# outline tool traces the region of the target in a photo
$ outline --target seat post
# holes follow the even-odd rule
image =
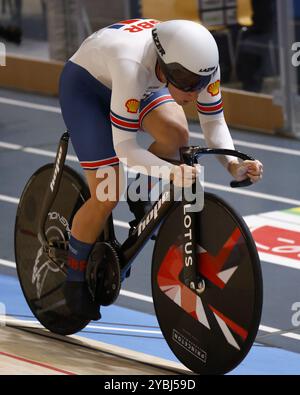
[[[47,219],[48,213],[54,201],[58,191],[63,171],[66,156],[68,148],[69,137],[69,133],[66,131],[62,136],[60,140],[56,155],[55,161],[53,165],[53,169],[47,186],[43,202],[39,221],[38,234],[38,238],[42,245],[45,251],[49,251],[49,246],[45,232],[45,224]]]

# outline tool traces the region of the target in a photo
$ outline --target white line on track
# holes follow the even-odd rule
[[[259,325],[259,330],[275,335],[278,335],[296,340],[300,340],[300,334],[298,334],[291,332],[285,332],[279,329],[263,325]]]
[[[110,331],[117,332],[140,333],[147,334],[162,335],[162,332],[159,330],[154,330],[136,329],[120,327],[112,326],[88,325],[85,329],[92,329]],[[295,340],[300,340],[300,335],[292,332],[284,332],[283,330],[276,328],[263,325],[259,325],[259,330],[263,332],[269,333],[273,335],[278,335]],[[25,320],[15,319],[12,317],[3,317],[0,322],[5,322],[6,324],[10,324],[19,323],[23,320],[24,326],[43,327],[37,320]]]
[[[0,141],[0,148],[15,150],[19,150],[26,153],[44,156],[55,158],[56,156],[56,152],[48,150],[40,149],[33,147],[23,147],[25,146]],[[76,156],[72,155],[67,155],[66,158],[69,161],[78,163],[78,160]]]
[[[278,153],[292,155],[296,156],[300,156],[300,150],[291,149],[282,147],[263,144],[255,143],[249,141],[245,141],[237,139],[233,139],[234,145],[246,147],[246,148],[250,148],[268,151]],[[199,139],[205,140],[204,135],[201,133],[194,132],[190,132],[190,136],[194,138]]]
[[[152,297],[145,295],[137,293],[130,291],[125,290],[121,290],[120,295],[133,299],[134,299],[150,303],[153,303],[153,301]],[[16,263],[12,261],[1,259],[0,260],[0,266],[6,267],[9,268],[16,269]]]
[[[14,150],[21,150],[23,147],[21,145],[5,142],[0,142],[0,147],[2,148]]]
[[[123,228],[127,229],[131,228],[130,227],[128,222],[114,219],[113,222],[115,226],[123,227]]]
[[[0,194],[0,201],[8,202],[9,203],[17,204],[19,203],[19,199]],[[128,229],[130,228],[129,223],[124,221],[119,220],[115,220],[113,221],[115,226],[124,227],[122,228]]]
[[[159,330],[154,330],[136,329],[120,327],[112,326],[89,325],[84,329],[92,329],[103,330],[108,332],[112,331],[113,332],[118,332],[137,333],[153,335],[162,335],[162,332]],[[16,319],[12,317],[8,316],[5,317],[0,317],[0,323],[11,324],[9,325],[22,323],[25,324],[23,325],[28,327],[43,328],[43,326],[36,320],[24,320]]]
[[[10,268],[16,269],[16,265],[15,262],[10,261],[2,259],[0,259],[0,266],[2,266]]]
[[[88,328],[93,329],[109,331],[128,332],[135,333],[139,333],[150,334],[161,335],[162,333],[161,331],[157,330],[144,330],[140,329],[122,328],[118,327],[102,326],[89,325]]]
[[[120,327],[112,326],[108,326],[88,325],[87,328],[101,330],[118,332],[139,333],[149,334],[160,335],[162,334],[160,330],[153,330],[135,329]],[[276,328],[264,325],[259,325],[259,331],[268,333],[274,336],[276,335],[299,341],[300,339],[300,335],[292,332],[286,332],[283,330]],[[30,320],[23,320],[12,318],[14,317],[3,317],[0,322],[4,322],[7,324],[11,324],[23,322],[24,326],[43,327],[38,321]],[[153,304],[153,299],[148,297],[145,295],[141,295],[145,298],[149,298],[149,302]],[[133,293],[131,291],[130,295],[123,295],[131,298],[135,298]],[[258,338],[259,341],[260,334]],[[0,262],[1,265],[1,259]],[[122,289],[121,292],[122,295]]]
[[[17,198],[10,197],[5,195],[1,195],[0,193],[0,201],[16,204],[20,203],[19,202],[19,199]]]
[[[244,146],[244,147],[258,149],[278,153],[288,154],[289,155],[300,156],[300,150],[296,150],[282,147],[269,145],[256,143],[235,139],[233,141],[235,145]],[[11,99],[3,97],[0,97],[0,103],[5,104],[26,108],[43,111],[61,114],[61,110],[60,107],[45,105],[19,100]],[[204,134],[195,132],[190,132],[190,136],[197,139],[204,139]]]
[[[293,205],[300,205],[300,200],[292,199],[284,197],[258,192],[234,188],[229,187],[218,184],[206,182],[204,182],[204,186],[211,189],[242,195],[249,197],[257,198],[261,199],[266,200],[283,203]]]
[[[20,100],[11,99],[3,97],[0,97],[0,103],[2,104],[6,104],[15,106],[20,107],[43,111],[57,113],[61,113],[61,109],[59,107],[39,104]]]
[[[294,206],[300,206],[300,200],[292,199],[280,196],[251,191],[239,189],[236,189],[219,184],[204,182],[204,187],[215,190],[222,191],[235,194],[242,195],[252,198],[261,199],[270,201],[278,203],[282,203]],[[0,201],[11,203],[16,203],[18,205],[19,199],[12,197],[6,195],[0,194]]]
[[[129,291],[125,290],[121,290],[123,296],[125,296],[129,298],[133,298],[139,300],[151,303],[153,303],[153,301],[152,297],[144,295]]]

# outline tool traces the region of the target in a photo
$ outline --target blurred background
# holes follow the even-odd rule
[[[298,26],[300,15],[300,0],[128,0],[33,0],[0,0],[0,41],[6,45],[8,67],[0,69],[0,86],[53,95],[57,95],[57,82],[62,65],[76,50],[84,39],[93,32],[116,21],[140,17],[145,18],[149,17],[161,20],[174,19],[187,19],[201,22],[213,33],[219,47],[225,114],[229,125],[243,129],[284,134],[296,137],[300,137],[300,117],[297,110],[299,103],[299,68],[292,65],[292,55],[298,56],[292,50],[292,45],[300,39],[300,30]],[[197,116],[195,108],[185,108],[189,119],[193,120]]]

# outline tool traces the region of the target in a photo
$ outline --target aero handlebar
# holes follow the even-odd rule
[[[188,165],[192,165],[197,162],[198,157],[205,155],[211,155],[209,154],[218,155],[225,155],[234,156],[243,160],[249,160],[254,161],[255,159],[248,155],[238,151],[229,149],[219,149],[203,148],[199,146],[191,146],[189,147],[184,147],[180,148],[180,152],[181,160]],[[247,178],[245,180],[239,181],[234,180],[229,183],[232,188],[240,187],[244,187],[252,185],[251,179]]]

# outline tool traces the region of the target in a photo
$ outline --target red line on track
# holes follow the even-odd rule
[[[57,368],[54,367],[49,365],[38,362],[28,359],[16,356],[8,353],[2,352],[0,350],[0,355],[1,355],[24,362],[41,367],[67,375],[75,375],[77,374],[68,371]]]

